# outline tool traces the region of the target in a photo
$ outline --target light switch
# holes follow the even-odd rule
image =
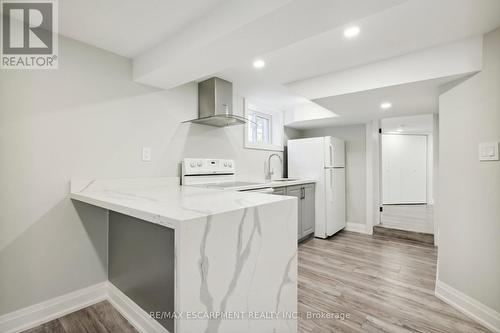
[[[498,161],[499,159],[499,143],[497,142],[489,142],[487,143],[480,143],[479,146],[479,160],[482,161]]]
[[[142,161],[151,161],[151,148],[149,147],[143,147],[142,150]]]

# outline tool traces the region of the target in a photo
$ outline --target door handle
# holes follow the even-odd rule
[[[299,199],[305,199],[305,188],[303,187],[301,187],[301,198]]]

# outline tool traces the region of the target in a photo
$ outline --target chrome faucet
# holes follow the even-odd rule
[[[271,160],[273,156],[277,156],[279,159],[281,164],[283,164],[283,162],[281,156],[275,153],[273,153],[268,157],[267,166],[267,170],[265,170],[265,179],[266,181],[270,181],[274,172],[275,171],[271,171]]]

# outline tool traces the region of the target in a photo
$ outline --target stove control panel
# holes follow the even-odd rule
[[[199,175],[222,174],[235,174],[235,164],[233,160],[225,159],[212,159],[190,158],[185,158],[182,162],[182,171],[183,175]]]

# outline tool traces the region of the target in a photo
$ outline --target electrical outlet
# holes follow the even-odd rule
[[[142,150],[142,161],[151,161],[151,148],[149,147],[143,147]]]

